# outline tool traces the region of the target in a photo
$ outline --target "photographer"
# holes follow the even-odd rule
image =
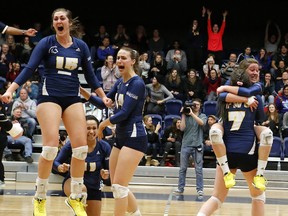
[[[181,110],[182,114],[182,117],[180,126],[180,130],[184,132],[182,142],[180,160],[180,166],[179,175],[178,188],[173,192],[177,194],[182,194],[184,191],[186,175],[187,169],[189,165],[189,158],[191,154],[195,166],[196,178],[196,189],[198,194],[197,198],[198,202],[203,200],[203,129],[207,121],[207,116],[201,112],[201,106],[202,102],[199,98],[195,98],[192,102],[186,102],[184,106]]]

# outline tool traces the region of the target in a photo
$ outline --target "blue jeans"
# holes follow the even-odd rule
[[[180,162],[179,178],[178,183],[178,189],[183,192],[186,182],[186,175],[187,169],[189,165],[189,160],[190,154],[192,157],[194,162],[196,175],[196,188],[197,192],[199,191],[203,191],[203,148],[202,146],[201,150],[196,148],[197,147],[183,147],[183,145],[181,149]]]
[[[25,136],[22,136],[15,140],[10,136],[8,136],[7,135],[8,143],[15,144],[20,144],[24,145],[24,149],[25,148],[23,153],[24,155],[24,157],[32,156],[32,152],[33,148],[31,139]]]

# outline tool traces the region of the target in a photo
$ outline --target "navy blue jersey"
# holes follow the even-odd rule
[[[0,31],[3,35],[8,27],[7,25],[1,22],[0,23]]]
[[[92,152],[88,153],[86,159],[85,158],[86,165],[86,169],[84,173],[84,183],[87,187],[98,190],[100,189],[100,179],[101,181],[100,171],[102,168],[105,169],[109,169],[109,158],[111,150],[111,146],[105,141],[101,140],[102,141],[98,141],[96,146]],[[53,163],[53,169],[57,171],[58,171],[57,167],[63,163],[65,163],[72,155],[72,149],[70,141],[69,141],[62,147],[59,153],[55,159]],[[70,178],[70,173],[68,173],[66,177],[66,178]]]
[[[111,124],[116,124],[116,137],[120,139],[122,138],[146,136],[146,131],[142,119],[143,118],[142,113],[146,95],[145,90],[145,84],[142,78],[138,76],[134,76],[125,83],[124,83],[122,78],[118,79],[114,86],[106,96],[115,100],[116,107],[114,113],[114,115],[110,117]]]
[[[80,84],[78,76],[78,71],[82,68],[83,71],[88,84],[94,90],[100,87],[99,82],[96,77],[91,62],[91,58],[89,49],[86,43],[78,38],[72,37],[73,43],[70,47],[66,48],[62,47],[57,41],[55,35],[51,35],[40,40],[40,41],[34,49],[27,65],[16,78],[15,81],[19,86],[23,85],[32,75],[35,70],[40,64],[44,64],[44,69],[43,76],[41,76],[41,84],[39,90],[39,95],[46,95],[59,97],[74,96],[80,96],[80,92],[79,90]]]
[[[226,146],[227,152],[242,153],[249,154],[253,154],[255,149],[255,135],[254,128],[255,122],[260,121],[264,118],[264,113],[263,104],[260,96],[256,96],[259,102],[257,110],[251,111],[249,106],[242,103],[226,103],[225,111],[227,111],[227,118],[229,119],[223,121],[224,133],[223,139]]]

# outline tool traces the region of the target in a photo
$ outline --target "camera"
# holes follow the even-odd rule
[[[184,104],[184,106],[182,112],[183,114],[188,115],[190,113],[190,109],[196,106],[196,105],[191,102],[193,101],[186,101]]]

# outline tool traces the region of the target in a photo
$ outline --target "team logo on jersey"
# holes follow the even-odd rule
[[[58,51],[57,46],[52,46],[51,48],[50,46],[48,53],[50,53],[54,54],[58,53]]]
[[[77,48],[76,51],[79,52],[81,51],[80,48]]]

